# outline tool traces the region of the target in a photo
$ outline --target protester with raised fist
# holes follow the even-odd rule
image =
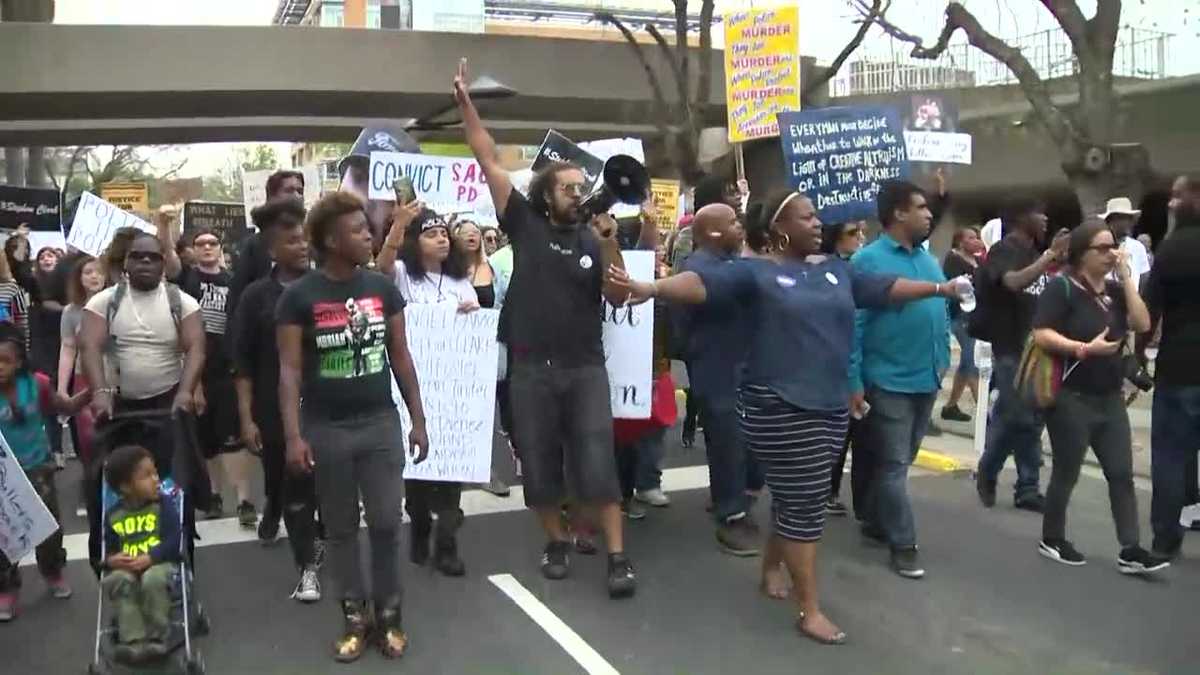
[[[526,504],[536,511],[548,539],[543,556],[542,573],[551,580],[568,576],[570,541],[562,523],[560,508],[569,490],[573,499],[595,510],[609,549],[607,589],[614,598],[634,594],[637,583],[632,564],[625,553],[620,506],[621,493],[613,453],[611,396],[601,340],[601,296],[618,305],[624,301],[624,292],[605,282],[604,268],[621,264],[614,219],[605,215],[588,220],[579,207],[588,189],[583,172],[571,164],[553,163],[538,174],[530,184],[528,198],[516,191],[497,157],[494,140],[485,128],[467,90],[466,60],[461,61],[454,82],[454,94],[463,120],[466,139],[483,170],[502,229],[511,238],[516,268],[501,316],[501,339],[511,347],[511,393],[515,437],[519,437]]]

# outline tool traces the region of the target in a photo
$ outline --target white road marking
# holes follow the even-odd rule
[[[506,498],[497,497],[482,490],[469,490],[462,494],[461,507],[467,516],[512,512],[525,510],[522,486],[512,486],[510,496]],[[257,541],[256,529],[242,529],[235,516],[216,520],[198,520],[197,525],[200,540],[196,542],[197,547],[216,546]],[[669,492],[698,489],[708,486],[708,470],[706,464],[664,470],[662,480],[664,491]],[[87,544],[87,532],[64,536],[64,546],[69,561],[87,560],[88,555]],[[21,566],[33,565],[35,557],[31,554],[21,561]],[[286,529],[281,524],[280,537],[286,537]]]
[[[619,675],[619,672],[573,630],[540,601],[511,574],[489,575],[488,580],[502,591],[523,611],[554,640],[590,675]]]

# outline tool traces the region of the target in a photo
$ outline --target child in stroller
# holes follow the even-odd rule
[[[105,477],[109,487],[120,495],[105,500],[104,531],[104,575],[102,579],[103,599],[111,604],[116,620],[115,645],[111,653],[117,662],[128,665],[137,665],[165,658],[172,649],[172,615],[175,585],[183,583],[184,635],[188,633],[187,573],[183,542],[182,493],[168,483],[161,482],[151,453],[142,446],[127,445],[115,448],[106,462]],[[187,666],[190,672],[202,669],[198,655],[192,655],[190,640],[185,637],[187,648]]]

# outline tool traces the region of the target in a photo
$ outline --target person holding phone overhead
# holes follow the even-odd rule
[[[1125,574],[1146,574],[1166,568],[1169,562],[1140,548],[1136,497],[1133,480],[1130,422],[1122,396],[1123,368],[1119,351],[1128,331],[1145,332],[1150,328],[1150,315],[1131,276],[1126,256],[1121,252],[1105,223],[1093,219],[1072,231],[1068,246],[1069,272],[1049,282],[1039,298],[1033,322],[1033,339],[1039,348],[1062,359],[1064,376],[1053,407],[1047,411],[1046,422],[1052,444],[1053,466],[1045,504],[1040,555],[1071,567],[1085,565],[1086,559],[1066,538],[1066,515],[1068,503],[1089,445],[1099,460],[1108,484],[1111,507],[1121,549],[1117,557],[1118,570]],[[1115,270],[1119,281],[1105,280]]]

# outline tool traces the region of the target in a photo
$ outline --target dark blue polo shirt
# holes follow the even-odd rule
[[[738,303],[722,306],[711,302],[698,306],[675,306],[681,316],[680,327],[686,337],[685,351],[689,364],[690,385],[693,392],[714,405],[733,406],[741,371],[744,366],[749,336],[748,316],[745,307]],[[683,271],[691,271],[704,276],[735,264],[736,258],[730,255],[720,256],[704,249],[696,249],[684,262]]]
[[[831,411],[847,409],[850,394],[848,372],[855,328],[855,308],[887,306],[888,296],[897,276],[865,274],[839,258],[814,256],[807,261],[777,261],[766,259],[743,259],[700,273],[708,293],[707,307],[720,314],[741,305],[748,312],[749,350],[743,382],[768,387],[786,401],[804,410]]]

